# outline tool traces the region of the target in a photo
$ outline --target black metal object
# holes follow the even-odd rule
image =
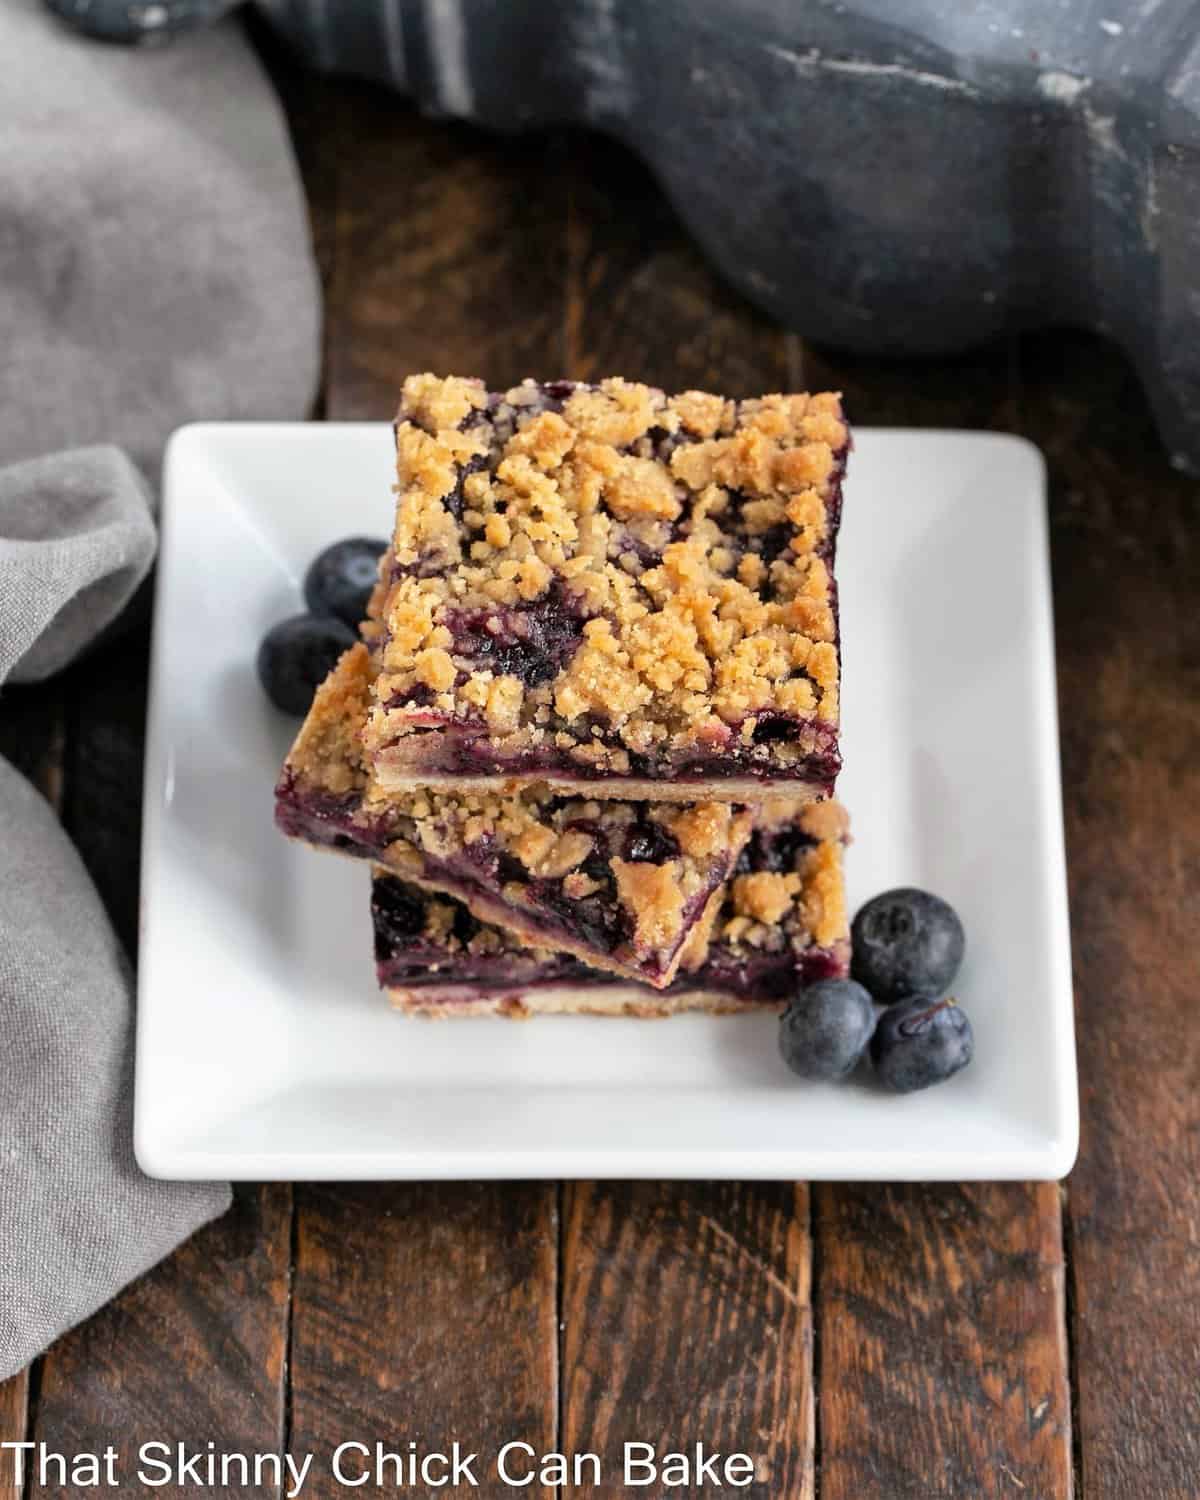
[[[734,284],[776,318],[816,340],[868,354],[935,354],[955,351],[1008,330],[1055,322],[1087,326],[1116,338],[1136,362],[1174,461],[1200,470],[1200,9],[1195,0],[978,0],[558,0],[262,0],[258,7],[314,66],[376,79],[413,96],[425,110],[509,130],[558,121],[592,126],[623,139],[650,164],[696,238]],[[169,0],[162,5],[48,0],[65,17],[107,37],[158,35],[229,8],[219,0]]]

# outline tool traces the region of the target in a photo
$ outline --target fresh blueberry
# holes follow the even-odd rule
[[[362,537],[351,537],[335,543],[324,549],[310,565],[304,581],[304,596],[307,607],[315,615],[336,617],[353,629],[357,628],[366,615],[367,604],[378,577],[378,559],[388,549],[385,541]]]
[[[643,824],[633,826],[625,839],[624,858],[631,862],[650,862],[663,864],[679,856],[680,848],[678,841],[665,829],[652,820],[648,818]]]
[[[795,997],[781,1017],[779,1040],[781,1055],[791,1070],[805,1078],[832,1080],[844,1078],[854,1069],[870,1040],[875,1024],[875,1014],[870,995],[860,984],[848,979],[825,979],[808,986]]]
[[[307,714],[314,692],[344,651],[355,643],[356,634],[339,619],[321,618],[306,614],[289,618],[273,626],[262,639],[257,656],[257,668],[260,681],[268,697],[283,712],[296,716]]]
[[[965,947],[964,927],[954,910],[941,898],[919,889],[901,888],[878,895],[860,909],[852,925],[853,976],[870,991],[877,1002],[888,1004],[915,994],[944,994],[961,966]]]
[[[942,1000],[918,996],[888,1007],[881,1015],[870,1045],[871,1058],[882,1082],[896,1092],[910,1092],[925,1088],[949,1078],[967,1065],[973,1056],[973,1035],[969,1018],[953,999]]]

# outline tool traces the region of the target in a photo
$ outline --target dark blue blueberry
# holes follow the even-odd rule
[[[466,505],[465,482],[470,476],[485,469],[487,465],[487,455],[475,455],[457,467],[454,486],[448,495],[442,501],[455,520],[461,522]]]
[[[149,0],[138,3],[126,0],[48,0],[49,8],[70,25],[91,36],[107,41],[126,43],[164,42],[171,36],[215,20],[233,7],[234,0],[160,0],[160,4]]]
[[[755,721],[753,731],[753,743],[757,745],[790,742],[796,740],[799,730],[798,721],[792,716],[781,714],[765,713],[758,716]]]
[[[871,1038],[875,1023],[875,1012],[869,993],[859,984],[849,979],[826,979],[808,986],[793,999],[781,1017],[779,1039],[781,1055],[793,1072],[807,1079],[835,1080],[845,1078],[856,1066]]]
[[[626,836],[624,848],[624,858],[630,862],[649,862],[664,864],[678,856],[680,852],[678,841],[666,830],[652,820],[648,819],[642,823],[633,825]]]
[[[965,934],[959,917],[945,901],[925,891],[901,887],[875,897],[860,909],[852,924],[853,976],[883,1005],[917,994],[941,994],[952,983],[964,956]]]
[[[481,930],[482,924],[474,916],[467,907],[458,902],[454,902],[454,912],[452,920],[452,934],[462,947],[466,948]]]
[[[379,558],[387,549],[386,541],[362,537],[352,537],[337,542],[324,549],[310,565],[304,581],[304,596],[307,607],[315,615],[336,617],[354,630],[365,618],[368,601],[377,580]]]
[[[872,1061],[882,1082],[895,1092],[910,1092],[925,1088],[949,1078],[967,1065],[973,1056],[973,1035],[969,1018],[953,999],[940,1000],[917,996],[889,1007],[881,1014],[870,1048]]]
[[[314,692],[345,650],[355,643],[356,634],[339,619],[317,617],[305,614],[289,618],[272,627],[263,638],[257,654],[257,668],[260,681],[268,697],[282,712],[303,717],[311,705]]]
[[[791,872],[796,869],[801,858],[817,842],[810,834],[794,826],[777,829],[756,829],[739,858],[735,870],[737,874],[761,872]]]
[[[372,906],[377,926],[385,925],[393,936],[410,938],[422,932],[426,921],[426,898],[422,892],[391,877],[381,877],[375,880],[372,897]]]

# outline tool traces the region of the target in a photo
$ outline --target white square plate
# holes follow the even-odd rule
[[[777,1058],[774,1017],[682,1017],[659,1023],[598,1017],[430,1022],[396,1016],[374,986],[366,867],[290,844],[272,827],[272,784],[296,726],[268,705],[255,679],[254,656],[264,628],[300,607],[299,579],[320,547],[346,534],[390,532],[393,443],[387,425],[194,425],[174,435],[166,460],[146,778],[136,1112],[136,1155],[149,1174],[173,1178],[316,1179],[569,1177],[931,1179],[1054,1177],[1066,1173],[1077,1149],[1077,1104],[1043,473],[1037,450],[1005,435],[905,431],[861,431],[851,463],[839,559],[844,661],[844,798],[856,833],[848,864],[852,905],[896,883],[929,887],[953,901],[967,926],[968,956],[956,990],[975,1024],[975,1063],[947,1084],[913,1096],[888,1096],[866,1084],[815,1086],[796,1082]]]

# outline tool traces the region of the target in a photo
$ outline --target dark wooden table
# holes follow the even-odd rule
[[[260,1187],[238,1190],[235,1208],[0,1391],[0,1439],[30,1435],[69,1450],[163,1438],[244,1450],[327,1450],[346,1438],[462,1442],[480,1450],[518,1436],[541,1448],[619,1454],[623,1440],[750,1450],[761,1462],[754,1497],[878,1500],[1189,1497],[1200,1494],[1200,971],[1200,554],[1195,533],[1198,486],[1168,467],[1132,372],[1110,347],[1074,332],[1037,333],[953,362],[890,364],[818,351],[768,325],[706,269],[644,169],[613,144],[557,135],[505,141],[421,120],[393,99],[358,86],[310,81],[278,62],[305,175],[327,296],[325,379],[318,417],[389,418],[405,371],[470,372],[502,385],[531,373],[591,378],[617,371],[671,388],[706,387],[739,394],[809,386],[842,388],[857,422],[995,428],[1027,434],[1047,453],[1083,1119],[1080,1162],[1066,1184],[920,1186],[616,1183]],[[141,760],[149,618],[144,601],[123,637],[46,687],[4,694],[0,745],[57,803],[130,950],[135,942]],[[578,1495],[631,1493],[608,1482]],[[305,1494],[343,1493],[315,1480]]]

